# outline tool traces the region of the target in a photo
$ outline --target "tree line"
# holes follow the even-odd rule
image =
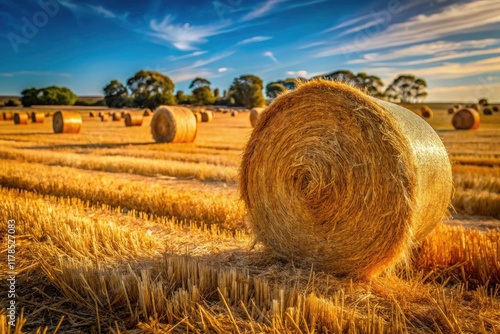
[[[175,84],[169,77],[159,72],[141,70],[128,79],[125,84],[117,80],[111,80],[103,89],[105,99],[94,104],[105,105],[115,108],[122,108],[133,107],[154,109],[160,105],[175,105],[179,104],[243,106],[249,108],[265,106],[266,100],[263,95],[264,83],[257,75],[242,75],[234,79],[228,90],[224,90],[222,95],[218,88],[212,89],[210,81],[204,78],[196,77],[189,86],[190,94],[179,90],[174,94]],[[426,89],[427,85],[426,81],[413,75],[400,75],[384,89],[384,84],[379,77],[362,72],[356,74],[347,70],[341,70],[312,78],[310,80],[320,78],[347,82],[372,96],[395,102],[409,103],[422,101],[427,95]],[[52,86],[40,89],[32,88],[21,91],[21,102],[24,106],[39,105],[62,105],[83,104],[69,88],[63,87]],[[273,99],[280,94],[288,90],[293,90],[300,81],[309,81],[304,78],[288,78],[266,84],[265,93],[269,99]]]

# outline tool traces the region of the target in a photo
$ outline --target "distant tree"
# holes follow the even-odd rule
[[[193,94],[192,95],[196,104],[199,105],[212,105],[215,103],[216,99],[212,93],[212,92],[209,86],[199,86],[193,90]]]
[[[216,99],[220,97],[220,95],[219,88],[215,88],[213,91],[213,94]]]
[[[420,78],[417,78],[413,75],[402,74],[398,76],[388,87],[384,94],[394,101],[399,101],[402,103],[410,103],[425,99],[428,93],[424,90],[427,88],[427,84],[425,80]]]
[[[160,105],[175,105],[177,102],[173,94],[173,92],[175,85],[169,77],[158,72],[152,71],[141,70],[132,77],[127,80],[127,85],[131,92],[134,103],[137,107],[155,109]]]
[[[19,104],[16,100],[10,99],[4,103],[5,106],[10,107],[15,107],[19,105]]]
[[[373,75],[369,75],[364,72],[360,72],[355,76],[357,86],[366,93],[370,95],[375,97],[380,98],[384,96],[383,89],[384,85],[381,79],[377,76]]]
[[[480,100],[479,98],[478,104],[483,105],[488,105],[489,103],[488,104],[488,99],[486,98],[481,98]]]
[[[38,89],[34,88],[29,88],[31,89],[26,89],[21,92],[21,102],[23,106],[28,107],[32,105],[36,105],[38,101]]]
[[[326,74],[313,77],[312,79],[317,79],[319,78],[327,80],[338,81],[344,82],[355,83],[357,82],[356,75],[352,72],[348,70],[340,70]]]
[[[211,84],[209,80],[200,77],[196,77],[191,83],[189,87],[189,89],[195,88],[203,86],[210,86]]]
[[[252,75],[243,75],[235,79],[229,89],[230,96],[234,98],[236,104],[244,106],[247,108],[260,107],[265,106],[266,102],[262,93],[263,86],[263,82],[259,77]]]
[[[270,82],[266,87],[266,94],[269,98],[273,99],[275,98],[281,93],[285,92],[286,90],[285,86],[283,84],[275,82]]]
[[[21,101],[23,106],[40,105],[72,105],[76,102],[77,96],[69,88],[63,87],[53,86],[38,89],[34,88],[23,90],[21,93]]]
[[[224,90],[223,93],[222,97],[226,98],[227,96],[227,90]]]
[[[116,80],[112,80],[109,84],[104,87],[103,89],[105,96],[104,101],[108,107],[117,108],[122,108],[130,106],[130,102],[129,93],[126,87],[120,82]]]

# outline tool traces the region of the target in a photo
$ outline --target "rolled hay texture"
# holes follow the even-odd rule
[[[45,115],[43,112],[32,112],[31,115],[31,119],[33,123],[44,123]]]
[[[91,111],[89,113],[89,117],[95,117],[95,112]]]
[[[433,112],[431,108],[427,106],[423,106],[421,109],[421,114],[423,118],[432,118],[433,116]]]
[[[151,120],[151,132],[155,141],[165,143],[189,143],[194,142],[197,134],[197,124],[196,119],[191,110],[185,107],[163,106],[159,106],[155,111]]]
[[[53,129],[54,133],[79,133],[81,129],[82,123],[82,119],[81,114],[77,112],[57,111],[53,116]]]
[[[196,119],[197,123],[203,122],[202,121],[202,117],[201,113],[194,113],[194,115]]]
[[[254,127],[255,127],[257,121],[260,115],[265,109],[266,108],[254,108],[250,110],[250,122],[253,128]]]
[[[489,108],[484,108],[483,110],[483,114],[486,115],[491,115],[493,114],[491,109]]]
[[[20,113],[15,113],[14,116],[14,124],[19,125],[23,125],[28,124],[28,121],[29,117],[27,113],[22,112]]]
[[[240,190],[257,240],[282,257],[338,275],[360,278],[373,277],[397,263],[406,259],[414,243],[424,238],[440,221],[446,213],[452,193],[451,165],[444,146],[435,131],[415,113],[399,106],[372,98],[344,83],[319,80],[301,84],[298,88],[277,97],[260,117],[246,146],[240,170]]]
[[[231,116],[234,117],[237,115],[237,111],[233,110],[232,112],[231,110]]]
[[[112,116],[112,120],[115,121],[120,121],[122,119],[121,112],[113,112]]]
[[[9,121],[13,120],[13,114],[10,112],[3,112],[3,115],[2,113],[3,120],[8,121]]]
[[[213,120],[214,116],[213,112],[208,110],[201,112],[200,113],[202,122],[211,122]]]
[[[454,107],[452,107],[448,109],[448,114],[453,114],[458,110]]]
[[[145,109],[143,112],[143,116],[151,116],[152,112],[150,109]]]
[[[480,125],[480,115],[475,109],[471,108],[464,108],[455,113],[452,119],[452,123],[455,129],[460,130],[476,130]]]
[[[493,106],[492,109],[494,112],[499,112],[499,110],[498,106]]]
[[[101,122],[106,122],[108,121],[110,116],[108,114],[104,113],[100,116]]]
[[[143,113],[139,112],[129,112],[124,115],[125,126],[129,127],[136,126],[142,126],[143,120]]]

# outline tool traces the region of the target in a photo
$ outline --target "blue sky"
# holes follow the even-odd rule
[[[429,101],[463,101],[485,96],[500,102],[500,0],[376,0],[372,1],[292,0],[217,0],[197,1],[39,0],[0,0],[0,95],[17,94],[24,88],[52,85],[67,86],[80,95],[102,95],[102,89],[112,78],[124,82],[138,70],[145,69],[160,71],[173,78],[177,89],[187,92],[190,81],[197,76],[208,78],[214,88],[227,89],[235,77],[244,74],[256,74],[266,82],[297,76],[309,77],[342,69],[379,75],[387,85],[400,73],[412,73],[429,81]]]

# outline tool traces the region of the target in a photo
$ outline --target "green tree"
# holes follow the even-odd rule
[[[262,80],[258,77],[253,75],[243,75],[235,79],[229,89],[230,96],[234,98],[236,105],[241,105],[247,108],[260,107],[265,106],[265,100],[263,94],[262,95],[263,84]]]
[[[206,79],[200,77],[196,77],[191,83],[189,87],[189,89],[195,88],[203,86],[210,86],[211,84],[211,82]]]
[[[16,100],[10,99],[3,104],[6,106],[11,107],[15,107],[19,105],[19,104]]]
[[[209,86],[199,86],[193,90],[193,94],[192,94],[196,104],[199,105],[212,105],[215,103],[216,99],[212,93],[212,92]]]
[[[21,92],[21,102],[24,107],[29,107],[29,106],[38,104],[38,89],[34,88],[29,88],[31,89],[26,89]]]
[[[219,88],[215,88],[213,91],[213,94],[216,99],[220,97],[220,95]]]
[[[327,80],[346,82],[348,82],[352,83],[357,82],[356,77],[353,72],[352,72],[348,70],[339,70],[330,73],[313,77],[313,79],[321,78]]]
[[[127,80],[127,85],[130,90],[135,105],[142,108],[149,108],[153,110],[160,105],[176,105],[176,100],[173,94],[173,92],[175,85],[169,77],[158,72],[152,71],[141,70],[132,77]]]
[[[109,84],[104,87],[103,89],[105,96],[105,102],[108,107],[117,108],[122,108],[130,106],[130,102],[129,93],[126,87],[120,82],[116,80],[112,80]]]
[[[273,99],[275,98],[281,93],[285,92],[286,90],[285,86],[283,84],[275,82],[270,82],[266,87],[266,94],[269,98]]]
[[[425,80],[421,78],[418,78],[413,75],[409,74],[398,75],[385,91],[385,95],[391,96],[392,100],[399,101],[402,103],[410,103],[425,99],[427,95],[426,88],[427,88],[427,84]]]
[[[384,85],[381,79],[377,76],[373,75],[369,75],[365,72],[361,72],[356,75],[357,86],[361,89],[366,93],[370,95],[375,97],[380,98],[384,96],[383,89]]]
[[[23,104],[23,106],[40,105],[72,105],[76,102],[77,96],[69,88],[63,87],[53,86],[38,89],[34,88],[23,90],[21,93],[21,101]]]

